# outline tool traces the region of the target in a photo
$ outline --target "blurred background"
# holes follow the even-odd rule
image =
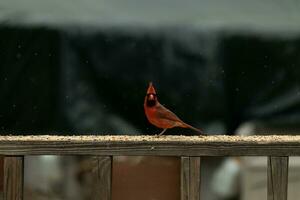
[[[59,134],[63,135],[84,134],[156,134],[161,131],[148,123],[144,115],[143,102],[149,81],[153,82],[157,90],[160,102],[169,108],[185,121],[209,134],[247,135],[256,134],[298,134],[300,129],[300,2],[293,0],[280,1],[262,0],[229,0],[225,1],[209,0],[170,1],[166,0],[144,1],[128,0],[118,1],[92,0],[80,1],[76,0],[48,1],[29,0],[25,1],[9,0],[1,0],[0,5],[0,134]],[[93,158],[43,156],[25,158],[25,199],[92,199],[89,190],[89,167]],[[263,199],[266,192],[265,166],[267,161],[263,158],[203,158],[202,195],[204,200],[242,199]],[[144,171],[153,170],[154,174],[163,174],[170,172],[161,180],[156,179],[152,180],[155,184],[144,187],[152,188],[158,184],[158,190],[151,191],[146,195],[145,188],[138,188],[145,200],[156,200],[179,199],[179,193],[174,192],[179,185],[178,168],[180,161],[176,158],[120,158],[114,158],[113,195],[114,200],[125,199],[133,187],[123,189],[130,184],[120,177],[126,177],[136,185],[142,185],[133,176],[146,176]],[[296,173],[290,172],[292,184],[296,188],[299,181],[297,170],[300,166],[295,158],[291,164]],[[166,131],[166,134],[194,134],[180,128]],[[289,199],[297,199],[297,189],[289,186]],[[141,167],[133,170],[132,165]]]

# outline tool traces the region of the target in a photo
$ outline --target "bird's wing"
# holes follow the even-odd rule
[[[160,105],[157,105],[156,113],[157,117],[162,119],[169,120],[175,122],[181,122],[183,121],[178,118],[180,117],[178,117],[172,112],[168,109],[163,106],[164,105],[158,104]]]

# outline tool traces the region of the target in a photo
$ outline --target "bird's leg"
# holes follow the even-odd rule
[[[168,129],[163,129],[163,131],[157,136],[160,136]]]

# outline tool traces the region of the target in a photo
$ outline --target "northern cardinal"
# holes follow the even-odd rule
[[[187,124],[180,119],[172,112],[159,103],[158,99],[157,98],[156,92],[153,86],[152,82],[150,82],[144,102],[144,108],[146,116],[150,123],[159,128],[162,128],[163,130],[159,135],[159,136],[163,134],[167,129],[175,127],[189,128],[199,133],[204,135],[204,133],[200,130],[188,124]]]

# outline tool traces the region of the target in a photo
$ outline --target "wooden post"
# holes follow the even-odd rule
[[[181,200],[189,200],[189,157],[181,157]]]
[[[4,174],[3,176],[4,172],[4,156],[0,156],[0,192],[2,195],[4,188],[3,189],[4,178]]]
[[[94,195],[93,199],[96,200],[111,200],[111,190],[112,164],[112,157],[110,156],[100,156],[96,157],[96,165],[93,171],[94,183],[93,191]]]
[[[4,159],[4,200],[23,200],[23,187],[24,157],[22,156],[6,156]]]
[[[288,175],[288,158],[290,157],[284,156],[271,156],[269,157],[268,158],[268,200],[287,200],[287,195]]]
[[[200,200],[200,157],[181,157],[181,200]]]

